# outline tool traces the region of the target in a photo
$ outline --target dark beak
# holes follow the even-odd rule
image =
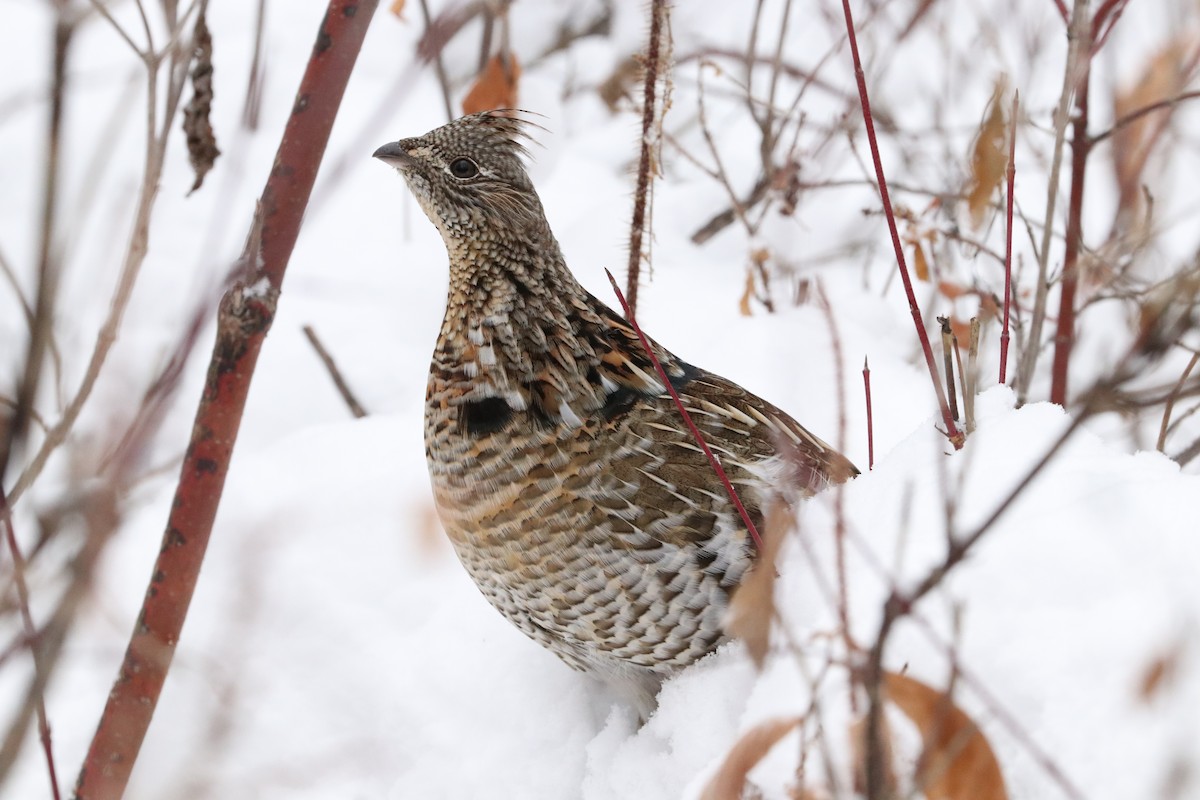
[[[381,160],[397,168],[405,168],[409,166],[413,163],[413,159],[401,145],[400,141],[386,144],[380,147],[373,153],[373,157]]]

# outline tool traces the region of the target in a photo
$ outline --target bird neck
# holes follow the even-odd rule
[[[538,376],[574,374],[564,366],[593,359],[596,348],[589,341],[603,325],[594,300],[567,269],[559,246],[547,226],[541,229],[527,228],[519,235],[495,236],[481,230],[470,236],[445,237],[451,267],[446,310],[434,364],[457,372],[479,384],[491,385],[485,392],[503,395],[542,379]]]

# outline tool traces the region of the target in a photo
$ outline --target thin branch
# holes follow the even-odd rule
[[[443,49],[439,48],[434,55],[433,60],[435,72],[441,88],[445,112],[447,117],[447,121],[452,121],[456,116],[453,110],[450,87],[443,57]],[[426,34],[430,30],[433,19],[430,12],[427,0],[419,0]]]
[[[36,715],[39,735],[48,772],[52,798],[59,800],[60,796],[49,722],[46,710],[44,691],[49,679],[49,665],[45,662],[44,653],[38,642],[38,634],[30,609],[30,596],[27,582],[25,578],[26,564],[16,537],[12,510],[2,486],[0,486],[0,523],[12,561],[12,577],[16,592],[24,638],[29,644],[34,666],[34,681],[28,696]],[[0,752],[0,775],[7,775],[10,767],[19,752],[25,733],[25,724],[21,719],[26,714],[18,714],[17,721],[22,723],[11,728]]]
[[[119,35],[136,55],[145,62],[148,58],[149,50],[141,48],[124,28],[110,13],[105,5],[99,0],[90,0],[91,4]]]
[[[148,251],[150,225],[161,180],[167,144],[186,80],[190,48],[172,47],[171,51],[172,67],[166,94],[161,129],[158,123],[158,69],[148,61],[146,71],[148,100],[146,126],[147,145],[143,175],[129,243],[107,316],[97,336],[92,353],[79,386],[60,418],[45,436],[37,452],[26,466],[9,492],[9,500],[15,505],[21,496],[41,473],[51,455],[65,441],[88,400],[117,337],[129,302]]]
[[[1176,402],[1189,376],[1200,360],[1200,352],[1195,352],[1192,356],[1166,402],[1161,422],[1159,434],[1155,448],[1160,452],[1165,452],[1165,445],[1171,416]]]
[[[1072,116],[1072,157],[1071,180],[1064,258],[1061,278],[1059,311],[1056,329],[1050,401],[1065,407],[1068,393],[1070,355],[1074,345],[1076,312],[1075,301],[1079,279],[1079,256],[1082,245],[1082,228],[1084,189],[1087,160],[1091,149],[1087,131],[1089,117],[1090,56],[1081,63],[1082,73],[1075,91],[1075,110]],[[1085,18],[1079,28],[1085,38],[1076,44],[1081,52],[1091,53],[1090,29]]]
[[[1147,115],[1163,109],[1172,108],[1182,102],[1193,99],[1200,98],[1200,91],[1190,91],[1178,95],[1174,97],[1156,102],[1135,110],[1123,116],[1114,122],[1111,128],[1090,137],[1089,144],[1093,146],[1111,137],[1123,128]]]
[[[820,279],[815,283],[819,305],[830,333],[830,340],[835,371],[836,400],[839,411],[836,445],[839,452],[846,452],[847,406],[845,394],[845,378],[841,338],[836,319]],[[839,487],[834,494],[834,522],[835,562],[838,588],[837,607],[840,629],[848,644],[852,645],[850,639],[851,629],[849,594],[845,552],[846,526],[844,507],[844,493]],[[851,703],[855,702],[851,694]]]
[[[630,310],[627,315],[631,318],[637,306],[640,270],[643,253],[643,240],[646,224],[647,198],[650,188],[652,151],[653,147],[651,133],[657,114],[657,92],[663,24],[668,8],[666,0],[652,0],[649,37],[644,65],[643,105],[640,150],[635,197],[631,227],[627,273],[627,288]]]
[[[1002,333],[1000,339],[1000,352],[999,383],[1006,384],[1008,353],[1010,341],[1010,308],[1012,296],[1012,249],[1015,167],[1015,151],[1019,105],[1019,90],[1013,96],[1010,120],[1009,156],[1006,177],[1006,242],[1004,260],[1005,285],[1004,292]]]
[[[633,311],[610,271],[606,270],[606,274],[631,326],[638,337],[664,386],[672,398],[682,417],[697,443],[702,449],[714,471],[721,481],[755,544],[758,552],[765,552],[763,540],[719,461],[709,447],[703,436],[691,418],[645,335],[636,321]]]
[[[942,386],[939,381],[932,351],[912,285],[898,232],[880,156],[866,85],[865,75],[862,67],[849,0],[842,0],[846,26],[853,61],[865,126],[870,147],[878,186],[892,241],[897,263],[908,301],[909,307],[946,428],[946,434],[956,449],[962,446],[963,438],[953,420]]]
[[[873,471],[874,459],[873,432],[873,413],[871,397],[870,374],[868,357],[864,357],[864,366],[862,371],[864,388],[866,412],[868,459],[868,469]]]
[[[307,339],[322,362],[334,383],[340,395],[355,418],[367,417],[367,413],[350,388],[333,358],[318,337],[315,331],[311,325],[305,325],[302,329]]]

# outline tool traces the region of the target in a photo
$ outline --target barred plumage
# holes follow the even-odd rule
[[[652,710],[661,681],[715,649],[724,639],[723,622],[731,594],[754,564],[755,549],[743,524],[627,322],[586,291],[570,274],[522,162],[524,124],[510,112],[489,112],[460,119],[426,134],[383,146],[374,154],[398,169],[445,241],[451,263],[447,310],[431,362],[425,415],[427,457],[438,511],[460,559],[488,600],[517,627],[575,668],[594,674],[621,691],[645,718]],[[781,411],[731,382],[686,363],[655,343],[655,354],[758,525],[772,497],[791,502],[856,473],[852,464]]]

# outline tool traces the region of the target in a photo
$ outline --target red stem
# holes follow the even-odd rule
[[[932,351],[909,274],[900,239],[881,161],[865,80],[865,76],[861,63],[849,0],[842,0],[846,25],[866,130],[883,207],[892,241],[897,263],[913,320],[939,404],[948,437],[957,450],[963,445],[964,437],[955,424],[941,383],[939,379]]]
[[[1055,349],[1052,369],[1051,402],[1066,406],[1070,356],[1073,345],[1076,314],[1075,302],[1079,278],[1078,259],[1081,246],[1082,210],[1087,159],[1091,146],[1088,135],[1090,60],[1085,62],[1085,70],[1076,91],[1075,108],[1072,125],[1072,180],[1069,206],[1059,311],[1055,339]]]
[[[866,410],[868,455],[868,470],[873,470],[874,457],[873,440],[873,415],[871,395],[870,376],[869,364],[866,356],[864,359],[863,376]]]
[[[720,479],[749,532],[759,552],[766,551],[759,533],[722,466],[707,444],[702,434],[692,420],[654,352],[649,341],[636,322],[631,308],[610,271],[606,269],[606,274],[630,324],[651,361],[660,379],[673,400],[693,436],[702,449],[714,471]]]
[[[162,690],[196,584],[217,511],[255,365],[274,313],[275,302],[340,102],[378,0],[330,0],[260,203],[261,223],[247,248],[245,272],[224,298],[219,311],[217,340],[163,539],[143,604],[122,664],[78,778],[75,795],[82,800],[110,800],[123,795]]]
[[[1000,340],[1000,354],[999,383],[1006,384],[1007,359],[1010,340],[1010,308],[1012,292],[1011,283],[1013,220],[1015,172],[1015,147],[1019,98],[1019,91],[1013,97],[1010,121],[1010,131],[1009,154],[1007,172],[1006,223],[1006,243],[1004,267],[1005,279],[1002,334]]]

